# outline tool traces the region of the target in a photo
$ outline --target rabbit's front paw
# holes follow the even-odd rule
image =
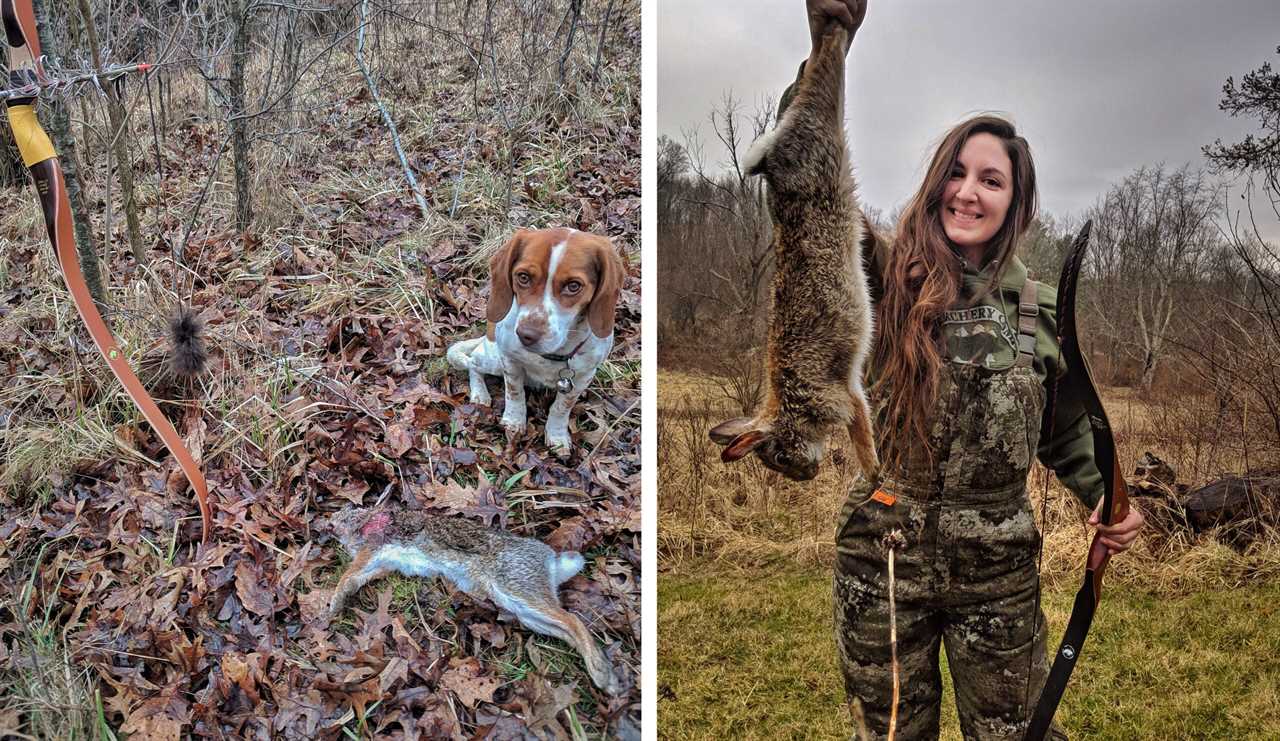
[[[593,660],[586,660],[586,667],[595,685],[604,692],[612,696],[622,695],[625,689],[623,682],[607,659],[601,654]]]

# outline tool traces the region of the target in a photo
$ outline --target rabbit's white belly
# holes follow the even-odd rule
[[[398,545],[386,545],[378,549],[372,561],[374,566],[391,568],[405,575],[425,577],[441,576],[453,583],[458,589],[470,593],[474,588],[464,562],[438,555],[430,556],[421,548]]]
[[[510,594],[499,586],[495,585],[490,588],[490,595],[494,602],[503,610],[515,616],[520,623],[538,632],[548,633],[546,626],[545,604],[531,605],[527,599],[522,599]],[[552,631],[551,635],[559,635]]]

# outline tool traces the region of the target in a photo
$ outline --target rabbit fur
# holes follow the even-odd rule
[[[727,463],[755,451],[765,465],[799,481],[814,478],[831,430],[839,423],[846,426],[862,471],[869,476],[878,466],[869,409],[862,383],[863,366],[871,344],[873,318],[860,245],[866,227],[856,200],[842,122],[847,30],[833,21],[797,84],[797,93],[775,130],[758,140],[746,156],[747,173],[766,177],[777,267],[773,281],[773,304],[767,344],[768,396],[754,417],[730,420],[711,430],[711,438],[725,447],[721,456]]]
[[[334,591],[329,606],[330,619],[340,612],[345,601],[369,581],[396,572],[411,576],[441,576],[471,597],[491,600],[530,630],[566,641],[578,650],[595,685],[609,694],[618,695],[623,689],[608,659],[580,619],[560,606],[557,591],[560,585],[581,571],[586,561],[576,552],[557,553],[541,541],[490,529],[467,519],[431,515],[416,510],[350,508],[333,516],[333,533],[353,558]]]

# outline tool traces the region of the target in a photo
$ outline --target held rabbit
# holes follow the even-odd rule
[[[842,125],[847,29],[833,21],[797,84],[797,93],[774,131],[760,139],[746,155],[747,173],[765,175],[774,230],[776,272],[773,281],[773,305],[767,345],[769,395],[754,417],[730,420],[710,430],[711,439],[725,447],[721,460],[734,461],[755,450],[767,466],[799,481],[814,478],[830,431],[838,424],[846,425],[860,466],[868,476],[878,467],[869,408],[862,385],[863,365],[871,343],[873,319],[860,246],[865,227],[856,200]]]
[[[347,599],[370,581],[397,572],[410,576],[442,576],[471,597],[491,600],[530,630],[564,640],[578,650],[595,685],[608,694],[619,695],[623,688],[605,655],[580,619],[560,606],[557,587],[578,573],[586,563],[578,552],[557,553],[538,540],[489,529],[466,519],[430,515],[419,511],[387,508],[374,510],[351,508],[334,515],[333,532],[353,559],[335,589],[329,604],[329,618],[338,615]]]

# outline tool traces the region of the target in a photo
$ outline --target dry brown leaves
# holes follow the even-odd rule
[[[502,411],[468,404],[465,379],[429,372],[450,342],[475,333],[483,317],[486,278],[462,260],[476,247],[460,235],[406,254],[422,274],[430,316],[309,308],[309,298],[286,276],[324,273],[353,252],[400,238],[417,223],[412,201],[392,191],[352,208],[340,198],[312,204],[296,231],[313,249],[286,249],[228,233],[197,236],[189,247],[204,274],[191,299],[209,326],[215,373],[244,397],[272,395],[250,368],[232,367],[232,359],[318,357],[321,369],[280,394],[275,414],[296,427],[287,448],[272,453],[219,420],[219,399],[167,409],[182,433],[201,451],[215,509],[212,543],[198,549],[200,519],[179,471],[148,428],[119,430],[129,447],[161,464],[158,469],[131,457],[93,463],[58,481],[49,502],[35,507],[0,495],[0,672],[22,671],[26,640],[36,622],[64,637],[75,665],[93,669],[108,724],[133,738],[339,738],[345,734],[412,738],[570,738],[575,720],[591,733],[631,735],[639,724],[640,486],[638,375],[597,385],[578,404],[571,427],[577,447],[565,462],[550,455],[540,440],[550,394],[530,393],[530,435],[510,446],[497,422]],[[586,621],[632,689],[617,699],[598,694],[572,650],[502,619],[495,606],[421,581],[375,582],[329,626],[319,619],[344,558],[326,529],[330,514],[350,505],[369,506],[383,496],[450,516],[468,517],[586,553],[589,568],[562,588],[563,603]],[[639,120],[591,132],[601,143],[573,172],[563,223],[606,233],[634,255],[639,248]],[[35,323],[0,338],[0,372],[4,374],[80,361],[29,339],[56,329]],[[619,306],[615,359],[639,368],[640,267],[634,258]],[[170,160],[198,184],[214,153],[209,127],[190,123],[172,135],[169,145],[189,153]],[[164,249],[181,233],[183,214],[162,217],[157,247]],[[9,312],[40,288],[23,285],[0,295],[0,312]],[[20,247],[8,254],[12,275],[26,275],[35,251]],[[269,268],[261,281],[229,281],[252,258]],[[83,400],[66,399],[61,410],[0,409],[0,414],[64,414]],[[333,154],[368,168],[369,160],[346,143]],[[333,138],[359,134],[360,127],[330,124]],[[422,168],[441,152],[417,152]],[[126,264],[110,267],[113,276],[131,271]],[[381,138],[374,118],[367,135]],[[17,602],[29,582],[30,600]]]

